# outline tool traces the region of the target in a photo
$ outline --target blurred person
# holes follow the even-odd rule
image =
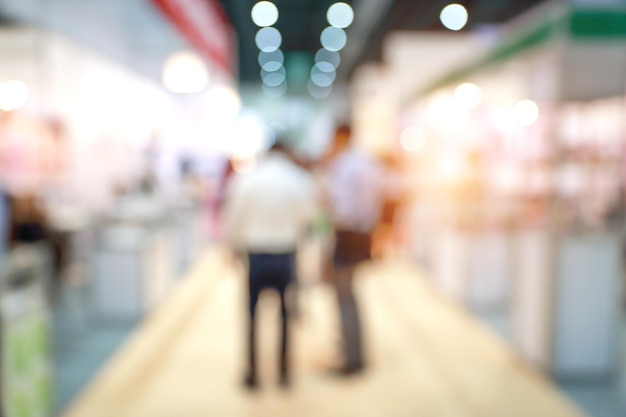
[[[330,158],[328,163],[327,184],[329,210],[335,234],[335,245],[332,257],[332,268],[331,279],[337,294],[341,324],[344,353],[344,364],[336,371],[341,375],[349,375],[361,372],[365,366],[362,331],[358,305],[354,290],[354,275],[356,267],[371,258],[372,233],[379,221],[384,198],[384,173],[378,162],[351,143],[351,127],[343,124],[337,129],[330,153]]]
[[[316,197],[314,182],[308,173],[296,165],[289,156],[284,140],[279,139],[266,156],[260,159],[257,166],[251,173],[235,176],[227,193],[224,211],[226,236],[235,251],[247,257],[248,265],[248,274],[249,306],[247,370],[244,382],[248,388],[256,388],[258,384],[256,342],[257,338],[256,317],[258,299],[264,289],[273,289],[279,293],[282,320],[279,370],[281,387],[290,385],[288,312],[287,289],[294,280],[295,274],[295,255],[301,237],[305,234],[315,215]]]

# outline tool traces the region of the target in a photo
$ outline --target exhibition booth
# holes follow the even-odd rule
[[[550,3],[511,23],[500,44],[417,92],[417,98],[405,102],[397,135],[411,165],[417,198],[411,220],[413,228],[412,256],[428,267],[441,291],[480,315],[497,314],[507,319],[500,331],[528,361],[563,379],[611,378],[620,371],[619,353],[623,323],[622,296],[623,285],[622,264],[624,220],[624,97],[626,74],[626,9],[614,5],[593,9]]]

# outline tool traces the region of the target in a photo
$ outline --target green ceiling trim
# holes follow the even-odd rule
[[[573,38],[606,39],[616,38],[621,39],[626,38],[626,10],[622,9],[610,9],[606,10],[576,10],[571,13],[569,24],[569,29]]]
[[[496,64],[505,62],[523,53],[547,43],[560,34],[568,35],[574,40],[593,40],[626,39],[626,8],[613,9],[572,9],[556,17],[548,13],[549,18],[538,24],[531,30],[515,38],[510,39],[504,42],[485,56],[444,76],[420,92],[420,97],[435,91],[464,81],[471,76],[478,72]]]

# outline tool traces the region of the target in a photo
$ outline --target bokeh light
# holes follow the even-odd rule
[[[272,2],[266,1],[260,1],[252,7],[251,16],[253,21],[257,26],[264,27],[270,26],[274,25],[277,21],[279,17],[279,12],[276,6]]]
[[[7,111],[11,111],[16,110],[24,106],[27,102],[29,98],[29,88],[23,81],[17,80],[11,80],[0,83],[0,110]]]
[[[259,49],[264,52],[272,52],[277,50],[281,45],[282,41],[282,37],[280,33],[277,29],[270,27],[264,27],[258,31],[255,38],[256,44]]]
[[[342,2],[338,2],[329,7],[327,14],[327,19],[330,25],[334,27],[341,28],[345,28],[351,25],[354,19],[354,12],[351,6],[346,3]]]
[[[517,102],[514,108],[514,116],[515,120],[518,125],[527,127],[532,125],[538,120],[539,116],[539,107],[535,102],[531,100],[525,99]]]
[[[423,129],[414,126],[410,126],[403,130],[400,137],[400,143],[403,149],[407,151],[412,153],[421,151],[425,145],[425,135]]]
[[[204,61],[199,55],[193,52],[179,52],[169,57],[165,64],[162,76],[162,80],[165,87],[171,92],[184,94],[197,93],[201,92],[208,86],[209,80],[209,73]]]
[[[324,29],[321,35],[321,40],[322,46],[326,49],[330,51],[338,51],[344,48],[347,42],[347,36],[344,30],[336,27],[331,26]]]
[[[442,23],[447,29],[455,31],[461,30],[464,26],[465,27],[468,21],[468,13],[465,7],[459,4],[450,4],[443,9],[440,15],[440,19]]]
[[[458,104],[467,109],[471,109],[474,108],[480,104],[482,98],[482,94],[480,89],[477,85],[470,83],[463,83],[458,86],[455,90],[454,95],[454,99]]]

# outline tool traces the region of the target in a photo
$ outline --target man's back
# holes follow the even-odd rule
[[[313,182],[309,175],[290,161],[287,157],[279,153],[272,153],[262,160],[259,165],[252,173],[236,178],[230,193],[226,212],[229,235],[234,244],[244,249],[269,253],[281,252],[295,247],[303,230],[312,219],[315,208],[315,192]]]

